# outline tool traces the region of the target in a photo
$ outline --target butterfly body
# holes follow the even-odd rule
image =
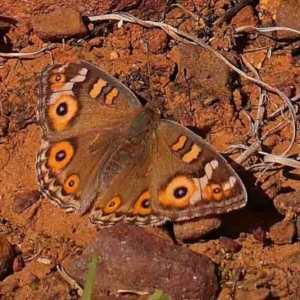
[[[186,128],[174,122],[161,119],[158,111],[150,105],[143,106],[132,92],[115,78],[90,63],[84,62],[80,64],[55,65],[46,68],[39,74],[39,114],[43,135],[43,141],[37,155],[37,171],[41,192],[64,209],[84,214],[89,211],[91,223],[101,226],[112,225],[121,221],[139,225],[160,225],[168,220],[175,221],[189,220],[205,216],[224,213],[245,206],[247,198],[245,189],[240,179],[224,158],[202,139]]]

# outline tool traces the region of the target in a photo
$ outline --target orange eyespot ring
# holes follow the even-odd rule
[[[113,197],[105,206],[104,209],[104,213],[109,214],[115,212],[120,206],[122,202],[122,199],[118,196]]]
[[[218,184],[211,184],[211,189],[213,198],[215,201],[219,201],[223,199],[223,192],[221,186]]]
[[[66,94],[61,94],[60,96],[56,98],[55,102],[49,106],[48,115],[52,123],[53,127],[55,131],[62,131],[66,129],[69,123],[77,114],[79,107],[78,102],[74,97],[74,96]]]
[[[168,184],[166,188],[162,189],[159,193],[159,200],[162,206],[167,207],[184,208],[189,205],[191,196],[193,195],[196,190],[196,186],[193,180],[185,176],[179,175],[171,180]]]
[[[72,194],[76,192],[79,186],[80,182],[79,176],[75,174],[74,174],[70,176],[69,176],[64,183],[63,188],[64,186],[64,191],[69,194]]]
[[[146,192],[142,193],[134,205],[133,210],[133,215],[148,215],[151,213],[152,209],[150,204],[151,202],[150,198],[150,194],[147,190]]]
[[[64,74],[59,73],[52,75],[49,80],[51,84],[52,82],[52,84],[59,83],[65,83],[67,78],[66,79],[66,75]]]
[[[63,141],[58,143],[51,146],[48,161],[48,165],[50,169],[54,172],[58,172],[67,166],[67,165],[71,160],[74,154],[74,149],[70,142],[66,141]]]

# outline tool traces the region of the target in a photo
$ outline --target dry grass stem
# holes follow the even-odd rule
[[[20,53],[6,53],[0,52],[0,57],[9,58],[18,58],[20,59],[25,58],[29,59],[38,57],[38,56],[44,52],[50,51],[51,50],[57,47],[55,46],[57,45],[51,44],[50,45],[43,48],[39,50],[34,52]]]

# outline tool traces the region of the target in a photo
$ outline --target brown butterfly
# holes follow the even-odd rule
[[[149,104],[142,106],[136,96],[125,86],[116,79],[97,67],[87,62],[76,64],[53,65],[45,68],[39,75],[39,114],[43,135],[43,140],[37,155],[37,173],[42,193],[58,204],[61,208],[83,214],[91,209],[90,222],[99,225],[111,225],[121,221],[142,225],[160,225],[168,220],[175,221],[188,220],[212,214],[220,214],[243,207],[247,200],[245,188],[238,176],[225,159],[201,138],[180,124],[160,118],[160,114]]]

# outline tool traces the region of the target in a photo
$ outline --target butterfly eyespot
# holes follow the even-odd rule
[[[56,153],[55,157],[56,161],[63,161],[65,159],[66,155],[66,154],[65,150],[60,150],[60,151]]]
[[[148,215],[150,214],[152,210],[151,206],[150,193],[147,191],[141,194],[137,200],[134,205],[133,212],[134,215]]]
[[[191,178],[185,176],[179,175],[171,180],[164,189],[161,190],[159,194],[159,200],[161,205],[165,207],[185,208],[190,204],[190,200],[192,196],[196,190],[196,186],[194,182]]]
[[[174,192],[174,197],[179,199],[185,197],[188,192],[188,191],[187,187],[179,187],[175,189]]]
[[[68,141],[63,141],[56,144],[53,144],[50,149],[48,161],[49,168],[54,172],[57,172],[61,170],[67,166],[67,165],[71,160],[74,154],[74,148],[70,142]]]
[[[77,116],[79,108],[79,106],[78,102],[75,98],[74,96],[66,94],[62,94],[56,98],[54,102],[54,103],[49,106],[48,115],[52,123],[53,129],[57,131],[61,131],[66,130],[68,126],[70,121]]]
[[[57,83],[65,83],[66,81],[66,76],[63,74],[54,74],[56,75],[52,75],[50,78],[50,83],[54,84]]]
[[[221,193],[221,189],[217,187],[218,188],[214,188],[213,191],[214,194],[218,194]]]
[[[149,208],[150,206],[150,199],[146,199],[142,201],[144,202],[141,203],[141,206],[145,209]]]
[[[118,196],[113,197],[105,206],[104,209],[104,213],[109,214],[115,212],[120,206],[122,202],[122,199]]]
[[[78,190],[80,181],[78,176],[74,174],[70,176],[69,176],[65,182],[64,185],[64,189],[66,193],[71,194],[75,193]]]
[[[219,201],[223,199],[223,194],[221,186],[217,184],[211,184],[212,196],[214,200]]]
[[[57,115],[62,116],[66,115],[68,111],[68,106],[66,102],[63,102],[61,103],[57,106],[56,111]]]

